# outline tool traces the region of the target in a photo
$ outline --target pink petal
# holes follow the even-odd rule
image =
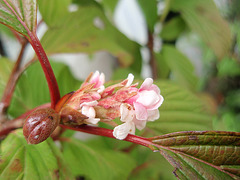
[[[88,81],[91,83],[95,83],[94,88],[99,88],[104,84],[105,80],[105,76],[102,72],[100,75],[99,71],[96,71],[92,76],[90,80]]]
[[[147,121],[143,120],[139,120],[135,119],[134,122],[137,129],[141,130],[145,128],[146,124]]]
[[[150,121],[154,121],[158,119],[159,119],[160,116],[159,111],[160,110],[156,109],[154,110],[150,110],[146,111],[148,112],[148,119],[146,120]]]
[[[147,90],[151,87],[153,83],[153,79],[151,78],[146,78],[142,84],[139,90],[142,91],[143,90]]]
[[[84,106],[94,106],[98,105],[98,103],[95,99],[94,101],[86,102],[82,102],[84,103],[80,104],[80,108]]]
[[[140,120],[147,120],[148,115],[147,112],[146,108],[142,105],[138,103],[133,103],[134,105],[136,116],[137,119]]]
[[[139,97],[136,102],[137,102],[141,104],[146,107],[148,107],[154,105],[160,100],[158,94],[155,93],[157,92],[150,90],[151,91],[145,90],[143,92],[142,90],[139,94]]]
[[[155,104],[152,106],[148,107],[148,110],[152,110],[157,109],[160,107],[164,100],[163,96],[159,95],[159,101]]]
[[[158,86],[154,84],[153,83],[150,89],[154,91],[158,94],[160,94],[161,91],[160,90]]]

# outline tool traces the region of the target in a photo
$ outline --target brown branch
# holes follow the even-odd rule
[[[22,46],[17,60],[13,68],[4,91],[2,97],[0,104],[0,123],[4,121],[4,119],[6,119],[5,115],[8,107],[9,107],[14,91],[17,81],[17,80],[19,76],[20,67],[22,60],[23,55],[25,50],[25,48],[27,44],[27,39],[23,38],[25,39],[20,42],[22,42]]]
[[[154,48],[153,50],[154,45],[154,41],[152,33],[149,30],[148,32],[148,41],[147,46],[149,50],[150,56],[150,65],[152,72],[152,77],[153,79],[157,79],[158,78],[157,71],[157,65],[154,53]]]

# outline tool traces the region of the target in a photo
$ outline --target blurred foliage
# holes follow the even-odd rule
[[[99,1],[89,0],[42,0],[38,3],[43,22],[49,27],[41,39],[42,44],[48,55],[67,53],[86,53],[90,55],[99,51],[106,51],[118,60],[118,66],[113,68],[112,81],[126,78],[128,73],[133,73],[140,82],[143,66],[142,60],[144,55],[140,53],[142,48],[148,48],[150,62],[154,61],[155,65],[148,64],[152,70],[157,68],[156,83],[160,88],[165,100],[160,109],[161,116],[159,120],[149,123],[145,132],[137,131],[139,135],[143,134],[149,136],[179,131],[202,130],[227,130],[240,132],[240,4],[240,0],[227,0],[223,9],[217,7],[213,0],[140,0],[136,1],[145,18],[148,35],[148,44],[141,45],[131,40],[115,27],[114,14],[120,0],[103,0]],[[52,174],[55,168],[60,168],[59,177],[63,180],[67,174],[69,179],[76,177],[84,179],[97,179],[99,174],[106,179],[175,179],[172,168],[163,157],[143,147],[133,148],[129,143],[101,137],[83,142],[75,138],[75,134],[68,131],[62,136],[68,140],[61,143],[62,151],[49,140],[39,145],[41,153],[46,153],[52,162],[43,159],[35,164],[40,153],[34,150],[34,147],[26,144],[19,130],[3,141],[0,151],[4,157],[4,161],[0,161],[0,168],[3,172],[0,178],[8,177],[10,173],[6,165],[15,166],[20,156],[25,157],[27,162],[21,163],[30,166],[31,173],[24,174],[17,172],[13,173],[11,177],[21,179],[36,176],[39,170],[49,169],[44,175],[48,178],[56,178],[56,174]],[[35,107],[49,101],[49,95],[45,79],[39,63],[32,63],[24,72],[19,79],[7,114],[14,118]],[[73,77],[68,67],[61,63],[55,61],[51,61],[62,95],[79,88],[81,82]],[[199,75],[195,74],[198,67],[193,62],[194,58],[185,53],[176,45],[181,39],[191,35],[197,36],[197,41],[191,42],[201,53],[200,62],[203,66],[203,72]],[[8,57],[0,57],[0,98],[3,92],[13,65]],[[0,24],[0,35],[14,38],[12,31]],[[3,22],[10,22],[11,14],[1,14],[3,10],[0,6],[0,18]],[[11,23],[11,27],[26,34],[26,30],[21,26]],[[28,19],[30,29],[34,29],[35,25]],[[156,42],[161,43],[161,47],[155,48]],[[3,46],[0,52],[4,52],[4,42],[1,38]],[[73,6],[75,10],[69,11],[69,6]],[[13,154],[8,158],[8,152]],[[6,143],[11,139],[11,144]],[[159,5],[163,5],[162,11]],[[26,8],[22,12],[24,16]],[[7,56],[6,52],[1,54]],[[195,56],[194,52],[189,52]],[[30,152],[31,148],[35,152]],[[129,149],[131,153],[126,153]],[[38,168],[34,168],[37,164]]]

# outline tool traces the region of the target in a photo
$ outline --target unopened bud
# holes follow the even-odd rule
[[[48,138],[56,128],[58,126],[60,119],[60,115],[50,108],[45,108],[43,109],[39,109],[32,112],[26,119],[24,123],[23,129],[23,133],[29,145],[30,144],[37,144],[42,142]]]

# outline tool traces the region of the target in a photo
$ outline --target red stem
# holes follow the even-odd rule
[[[87,125],[83,125],[72,127],[60,124],[62,125],[59,125],[63,128],[70,129],[76,131],[84,132],[87,133],[97,135],[103,136],[116,139],[115,138],[113,135],[113,130],[109,129],[107,129],[99,127],[95,127]],[[131,142],[137,144],[148,147],[149,147],[154,144],[146,138],[130,134],[123,140],[126,141]]]
[[[16,17],[26,30],[29,36],[25,35],[26,37],[29,41],[36,53],[36,55],[37,55],[43,70],[47,81],[50,93],[51,101],[51,108],[54,108],[56,104],[60,98],[60,94],[57,82],[54,74],[48,59],[46,54],[36,34],[36,28],[34,28],[31,32],[30,30],[26,24],[21,18],[18,14],[6,0],[3,0],[4,2]],[[35,18],[37,17],[32,17]]]
[[[51,101],[51,108],[55,109],[55,106],[60,99],[60,94],[58,86],[57,81],[56,79],[50,63],[44,50],[39,40],[36,35],[31,32],[29,32],[29,41],[36,53],[36,54],[38,57],[43,70],[47,81],[50,93]]]

